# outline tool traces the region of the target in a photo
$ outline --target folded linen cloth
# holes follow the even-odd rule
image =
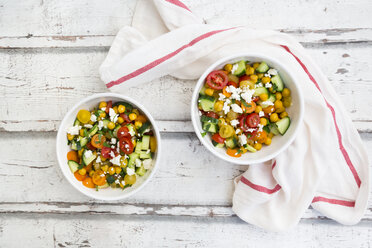
[[[267,54],[282,62],[285,67],[290,68],[301,85],[305,100],[305,118],[296,138],[289,148],[274,159],[261,164],[252,164],[247,171],[235,179],[235,190],[233,198],[233,211],[244,221],[269,230],[285,230],[296,225],[306,210],[310,205],[326,216],[346,225],[356,224],[361,220],[367,205],[369,192],[369,170],[367,153],[357,132],[336,94],[328,81],[300,44],[291,37],[285,34],[268,30],[257,30],[246,27],[235,27],[207,25],[198,18],[179,0],[139,0],[133,19],[132,26],[123,27],[118,33],[106,58],[100,68],[100,74],[108,89],[114,92],[123,93],[128,88],[167,74],[183,79],[197,79],[207,67],[220,58],[239,52],[250,52]]]

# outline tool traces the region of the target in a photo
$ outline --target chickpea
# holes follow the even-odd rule
[[[208,88],[205,90],[205,94],[209,96],[213,96],[214,92],[214,90],[210,88]]]
[[[218,121],[218,125],[220,126],[225,124],[226,122],[224,118],[219,118]]]
[[[227,118],[231,120],[237,119],[238,115],[239,114],[231,110],[227,113]]]
[[[250,80],[254,83],[256,83],[258,80],[258,76],[254,74],[252,75],[250,75]]]
[[[116,114],[118,113],[118,107],[116,106],[114,106],[113,109]]]
[[[128,159],[126,159],[123,155],[120,159],[120,165],[123,169],[124,168],[126,167],[128,163]]]
[[[216,112],[222,111],[224,103],[222,102],[224,101],[218,101],[214,104],[214,108]]]
[[[139,121],[135,121],[135,125],[136,129],[138,129],[142,126],[142,122]]]
[[[267,138],[268,138],[272,139],[274,136],[274,134],[270,132],[267,136]]]
[[[232,68],[232,64],[227,64],[224,66],[224,70],[228,73],[230,73]]]
[[[262,94],[259,95],[259,96],[262,101],[264,101],[268,100],[268,94],[264,93]]]
[[[78,173],[83,176],[84,175],[85,175],[87,171],[85,170],[87,169],[83,168],[79,170]]]
[[[279,118],[277,113],[273,113],[272,115],[271,113],[270,120],[272,122],[276,122],[280,119]]]
[[[265,141],[265,145],[270,145],[272,141],[272,139],[268,137],[267,138]]]
[[[253,68],[256,69],[257,69],[260,64],[260,63],[257,62],[253,64]]]
[[[115,168],[112,166],[111,165],[108,169],[108,173],[111,175],[115,174]]]
[[[285,111],[285,108],[283,107],[279,107],[281,108],[277,108],[275,112],[277,113],[281,113]]]
[[[288,113],[284,111],[284,113],[283,111],[280,115],[280,118],[284,118],[288,116]]]
[[[262,79],[261,80],[263,84],[269,83],[271,81],[270,77],[262,77]]]
[[[84,129],[80,129],[79,132],[80,136],[84,136]]]
[[[67,136],[68,140],[71,140],[69,141],[73,140],[74,137],[75,136],[68,133]]]
[[[254,148],[259,151],[260,149],[261,151],[262,145],[261,143],[256,143],[255,145],[254,143]]]
[[[107,163],[106,165],[101,166],[101,170],[105,172],[107,172],[109,167],[108,167]]]
[[[284,88],[282,92],[282,96],[285,97],[287,97],[291,95],[291,91],[287,88]]]
[[[115,128],[115,124],[113,122],[109,122],[107,125],[107,127],[111,130]]]
[[[276,100],[281,100],[282,98],[282,94],[279,92],[278,92],[274,95],[276,96]]]
[[[258,113],[262,111],[262,107],[260,106],[256,106],[255,112]]]
[[[118,117],[117,121],[120,125],[121,124],[124,122],[124,119],[121,117]]]
[[[132,121],[136,119],[137,118],[137,114],[133,113],[129,114],[129,119]]]
[[[115,172],[116,174],[120,174],[122,170],[122,168],[118,166],[115,167]]]
[[[276,109],[284,107],[283,106],[283,102],[279,100],[277,100],[274,102],[274,106]]]
[[[284,107],[290,107],[291,106],[291,102],[292,100],[290,96],[286,97],[284,97],[283,102]]]
[[[255,68],[254,70],[254,68],[249,66],[249,69],[247,65],[246,74],[247,75],[253,75],[254,73]]]
[[[124,105],[119,105],[118,108],[118,112],[120,113],[124,113],[126,109]]]
[[[268,123],[267,119],[265,118],[260,118],[260,124],[264,126],[266,126]]]
[[[104,112],[102,112],[98,115],[102,118],[105,118],[106,117],[106,113]]]
[[[99,109],[105,108],[107,105],[108,104],[104,101],[103,101],[99,103]]]
[[[263,110],[265,114],[269,114],[273,112],[274,112],[275,109],[274,106],[269,106],[265,108],[263,108]]]
[[[264,75],[263,73],[258,73],[257,75],[259,79],[262,79]]]

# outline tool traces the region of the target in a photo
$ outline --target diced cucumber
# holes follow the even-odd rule
[[[268,100],[269,101],[273,102],[273,104],[276,100],[276,98],[275,94],[270,94]]]
[[[269,126],[270,132],[274,134],[274,135],[278,135],[279,133],[279,131],[275,123],[273,123],[269,124]]]
[[[242,60],[238,62],[233,65],[233,68],[237,67],[236,68],[233,72],[232,70],[232,74],[238,77],[239,77],[245,74],[246,70],[246,64],[244,60]]]
[[[248,150],[248,151],[253,153],[257,151],[255,148],[248,144],[246,144],[245,143],[244,148]]]
[[[128,167],[133,168],[135,167],[133,167],[135,164],[135,162],[137,158],[138,160],[140,155],[137,153],[133,153],[129,154],[129,156]]]
[[[132,133],[135,134],[136,134],[136,130],[133,124],[127,124],[126,126],[128,129],[130,134],[132,134]],[[133,136],[135,135],[131,135]]]
[[[88,143],[88,138],[84,137],[80,139],[80,146],[83,147]]]
[[[275,123],[277,127],[280,134],[283,135],[285,134],[290,125],[290,118],[288,117],[284,117],[284,118]]]
[[[253,96],[258,96],[262,94],[269,94],[269,92],[267,88],[263,87],[257,87],[259,88],[255,88],[255,92],[254,92]]]
[[[238,144],[238,142],[236,138],[234,137],[232,137],[228,139],[224,142],[226,143],[226,147],[231,148],[235,148]]]
[[[74,122],[73,126],[79,126],[80,125],[80,121],[76,118]]]
[[[72,141],[71,144],[71,149],[74,150],[79,150],[77,149],[77,145],[76,141]]]
[[[201,95],[205,95],[206,86],[204,85],[203,85],[199,93]]]
[[[218,123],[218,119],[217,119],[203,115],[201,117],[201,121],[204,122],[216,124]]]
[[[78,170],[79,164],[76,162],[72,160],[69,160],[68,163],[68,165],[72,173],[74,173]]]
[[[151,126],[150,122],[146,122],[144,123],[143,123],[141,127],[138,129],[138,134],[139,132],[142,136],[143,133],[145,133],[150,130],[150,126]]]
[[[149,149],[150,145],[150,136],[148,135],[144,135],[142,138],[142,143],[141,150],[145,150],[145,151]]]
[[[140,153],[141,151],[142,146],[142,142],[140,141],[138,141],[136,145],[135,152],[136,153]]]
[[[203,122],[202,126],[203,130],[208,131],[206,132],[216,133],[217,131],[217,124],[205,122]]]
[[[269,70],[269,66],[264,62],[260,62],[262,63],[257,67],[256,71],[260,73],[264,73]]]
[[[213,111],[214,109],[214,105],[217,99],[211,96],[205,95],[200,95],[198,101],[200,105],[204,112],[205,111]]]
[[[272,77],[271,80],[271,81],[273,85],[273,89],[280,92],[284,89],[284,84],[281,79],[279,75],[276,75]]]
[[[223,148],[225,146],[224,143],[218,143],[213,140],[212,139],[212,143],[215,147],[219,148]]]
[[[115,137],[117,137],[117,134],[118,130],[122,127],[119,125],[116,127],[115,128],[113,131],[114,138]]]
[[[136,170],[136,174],[140,176],[143,176],[146,172],[146,168],[145,170],[144,166],[140,166],[142,167],[137,167]]]
[[[151,158],[151,152],[143,151],[141,151],[140,154],[140,159],[147,159]]]
[[[107,128],[107,127],[110,122],[111,121],[107,119],[103,119],[102,121],[103,125],[103,128]]]
[[[96,187],[99,189],[103,189],[109,187],[109,184],[107,182],[103,185],[99,186]]]
[[[86,154],[88,150],[84,150],[83,155],[82,153],[82,158],[85,165],[89,165],[96,157],[97,156],[93,154],[89,157],[86,157]]]
[[[97,124],[96,124],[89,130],[88,134],[90,138],[91,137],[97,133],[99,129]]]

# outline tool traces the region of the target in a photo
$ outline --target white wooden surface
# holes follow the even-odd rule
[[[143,246],[234,247],[308,247],[372,247],[372,205],[370,205],[362,222],[354,227],[341,226],[309,208],[296,229],[280,234],[267,232],[243,222],[234,215],[230,208],[233,189],[232,179],[246,170],[247,166],[231,165],[215,158],[203,148],[193,133],[189,116],[189,105],[194,82],[177,80],[171,77],[163,77],[148,84],[131,89],[127,94],[142,101],[158,121],[163,131],[164,149],[168,155],[163,157],[160,169],[153,180],[139,194],[124,201],[107,203],[93,200],[83,196],[71,187],[58,169],[55,156],[55,137],[59,122],[70,107],[82,97],[98,92],[107,91],[98,76],[97,70],[105,55],[116,32],[124,25],[130,24],[136,0],[119,0],[107,1],[93,0],[71,1],[30,0],[22,1],[0,0],[0,177],[2,183],[0,189],[0,247],[139,247]],[[206,23],[230,23],[234,25],[248,24],[256,27],[276,29],[296,36],[322,68],[341,97],[370,153],[372,153],[372,118],[371,113],[372,95],[372,23],[370,17],[372,2],[368,0],[343,1],[339,0],[292,1],[278,0],[249,1],[239,0],[229,3],[225,1],[190,0],[185,2],[195,14],[204,18]]]

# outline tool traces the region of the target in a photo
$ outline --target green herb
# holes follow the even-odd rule
[[[83,168],[85,166],[83,164],[79,164],[78,168],[79,170]]]
[[[123,190],[127,188],[132,186],[133,185],[128,184],[124,186],[123,189]]]
[[[208,132],[203,132],[201,134],[203,138],[207,133]]]
[[[263,129],[266,133],[270,133],[270,128],[268,126],[264,126]]]
[[[235,104],[236,102],[236,100],[234,99],[232,99],[232,103]]]
[[[251,105],[247,105],[249,104],[244,100],[242,98],[242,104],[246,107],[251,107]]]
[[[77,150],[81,150],[82,146],[81,148],[81,145],[79,140],[76,144],[77,146]]]
[[[272,84],[274,85],[272,86],[274,91],[276,91],[278,88],[276,84]]]
[[[247,138],[250,138],[252,136],[249,132],[247,135]]]
[[[86,137],[88,137],[89,134],[86,129],[83,129],[84,135]]]
[[[242,153],[242,150],[240,149],[239,148],[236,154],[237,154],[237,155]]]
[[[98,191],[99,191],[98,185],[95,186],[97,192]]]
[[[105,143],[104,141],[103,146],[111,148],[109,147],[111,147],[106,141]]]
[[[115,180],[115,178],[111,175],[106,178],[107,182],[107,183],[112,184]]]

